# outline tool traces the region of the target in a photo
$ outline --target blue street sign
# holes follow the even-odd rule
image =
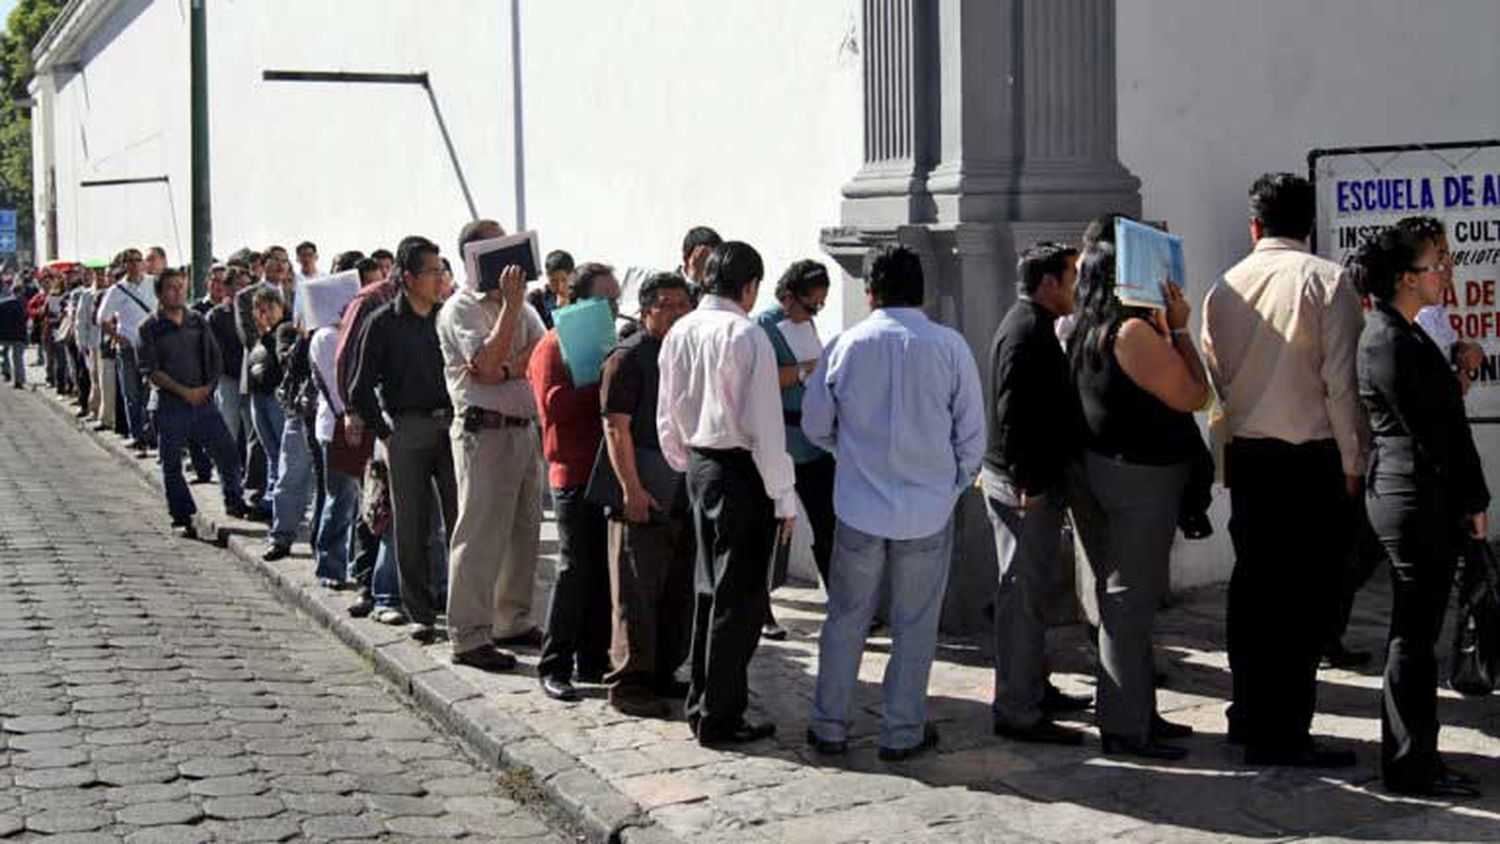
[[[17,213],[15,209],[0,209],[0,232],[9,232],[14,233],[17,229]]]
[[[0,252],[14,252],[17,247],[16,233],[13,231],[0,231]]]

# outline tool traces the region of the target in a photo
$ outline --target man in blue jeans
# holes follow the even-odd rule
[[[238,519],[246,514],[240,483],[240,465],[233,442],[212,399],[221,365],[219,351],[204,317],[186,307],[186,280],[179,270],[166,269],[155,278],[154,288],[161,304],[157,312],[140,325],[138,350],[141,370],[157,390],[157,428],[161,470],[172,525],[188,537],[197,536],[191,520],[196,508],[182,470],[182,453],[189,440],[200,442],[216,464],[227,513]]]
[[[808,742],[818,752],[834,756],[846,750],[864,642],[884,584],[889,579],[890,623],[895,628],[893,650],[885,674],[881,760],[904,760],[937,745],[937,731],[925,719],[926,692],[951,557],[953,505],[978,475],[985,447],[984,411],[978,369],[966,341],[955,331],[931,322],[923,313],[924,283],[918,255],[902,246],[875,250],[865,260],[866,296],[873,313],[832,342],[808,382],[803,404],[802,430],[814,444],[837,455],[834,507],[837,517],[826,620],[821,633],[818,676]]]

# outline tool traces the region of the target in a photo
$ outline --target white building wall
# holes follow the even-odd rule
[[[1307,153],[1314,148],[1500,138],[1500,56],[1493,44],[1500,27],[1500,4],[1490,0],[1453,0],[1419,6],[1400,0],[1269,0],[1252,3],[1223,0],[1118,0],[1118,74],[1120,154],[1124,163],[1142,179],[1145,216],[1166,221],[1185,241],[1190,298],[1197,306],[1212,283],[1250,248],[1247,205],[1248,184],[1260,173],[1273,170],[1307,173]],[[1227,534],[1227,496],[1221,488],[1213,517],[1218,532],[1212,541],[1179,544],[1174,554],[1173,583],[1180,586],[1226,579],[1232,560]]]
[[[163,245],[173,261],[187,261],[191,243],[188,96],[188,55],[186,10],[175,3],[125,0],[109,23],[89,40],[77,68],[60,70],[55,77],[54,127],[59,257],[70,259],[108,258],[125,246]],[[169,183],[82,188],[83,181],[154,177],[167,176]]]

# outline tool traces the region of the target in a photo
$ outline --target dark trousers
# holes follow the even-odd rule
[[[446,595],[436,595],[435,569],[444,562],[429,555],[433,524],[434,484],[445,528],[450,534],[456,518],[456,482],[448,432],[448,420],[419,414],[407,414],[396,417],[393,431],[387,441],[391,494],[401,595],[405,611],[413,623],[435,624],[438,608],[446,606]]]
[[[1295,445],[1270,439],[1234,439],[1226,449],[1226,479],[1230,489],[1232,512],[1229,528],[1236,557],[1228,597],[1228,647],[1233,686],[1229,718],[1231,736],[1254,748],[1277,752],[1301,749],[1307,744],[1316,700],[1316,673],[1333,605],[1333,592],[1338,570],[1351,543],[1351,503],[1346,491],[1338,449],[1332,440]]]
[[[615,519],[609,522],[609,569],[613,614],[613,631],[611,643],[612,673],[606,678],[612,700],[652,697],[675,680],[675,673],[688,657],[693,613],[693,569],[695,550],[692,523],[685,512],[658,516],[648,523],[638,524]]]
[[[362,518],[356,517],[354,532],[354,554],[350,577],[357,585],[362,595],[372,595],[373,575],[381,543],[380,537],[373,533]]]
[[[81,409],[85,410],[89,407],[90,393],[92,386],[92,378],[83,355],[74,343],[68,341],[65,345],[73,364],[77,389],[76,397],[77,403]]]
[[[815,564],[826,590],[829,579],[836,521],[833,505],[833,489],[837,462],[831,454],[815,460],[795,465],[795,488],[812,532],[812,550]],[[787,578],[787,557],[783,554],[777,554],[770,584],[772,589],[785,585]]]
[[[184,522],[196,512],[196,507],[182,471],[183,449],[190,440],[202,443],[211,455],[219,470],[222,495],[227,506],[241,502],[240,467],[233,443],[220,413],[211,401],[193,407],[176,396],[161,392],[156,412],[156,429],[162,477],[170,515],[175,522]]]
[[[693,450],[686,477],[696,531],[695,595],[690,689],[685,712],[700,739],[733,729],[741,722],[748,703],[747,669],[757,645],[768,602],[766,584],[776,531],[775,510],[748,450]]]
[[[1382,776],[1387,785],[1417,787],[1431,783],[1439,768],[1437,704],[1438,667],[1435,652],[1450,594],[1463,535],[1463,516],[1443,495],[1440,480],[1418,480],[1409,472],[1383,472],[1381,454],[1377,454],[1367,501],[1372,527],[1389,555],[1393,600],[1382,701]]]
[[[607,549],[607,521],[602,507],[586,499],[584,486],[552,489],[560,544],[559,560],[547,618],[546,633],[537,669],[539,676],[571,681],[575,668],[580,675],[601,676],[608,670],[611,623],[610,585]]]
[[[1343,645],[1342,640],[1349,624],[1357,594],[1382,563],[1388,561],[1387,553],[1372,528],[1364,502],[1359,502],[1351,509],[1355,521],[1352,527],[1354,538],[1337,575],[1334,599],[1334,608],[1324,641],[1324,654],[1337,652]]]

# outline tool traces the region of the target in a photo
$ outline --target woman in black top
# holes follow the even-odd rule
[[[1468,425],[1461,389],[1446,357],[1414,320],[1421,307],[1440,303],[1452,269],[1440,223],[1430,218],[1407,218],[1361,249],[1356,261],[1365,269],[1367,291],[1376,302],[1359,340],[1357,362],[1359,388],[1374,439],[1367,486],[1367,505],[1372,525],[1390,556],[1393,603],[1382,703],[1382,776],[1387,789],[1398,793],[1449,796],[1478,796],[1474,779],[1445,767],[1437,752],[1437,666],[1434,652],[1464,537],[1486,538],[1489,495]]]
[[[1155,613],[1168,581],[1169,556],[1183,497],[1201,441],[1192,413],[1208,403],[1208,378],[1186,329],[1190,309],[1176,284],[1167,284],[1165,310],[1126,307],[1115,296],[1115,253],[1113,245],[1100,242],[1082,255],[1079,271],[1079,320],[1070,340],[1070,364],[1087,425],[1085,466],[1088,483],[1103,515],[1103,536],[1087,544],[1103,550],[1093,558],[1100,612],[1098,697],[1096,704],[1105,752],[1171,760],[1183,757],[1187,750],[1163,740],[1190,736],[1192,729],[1166,722],[1156,712],[1152,634]]]

